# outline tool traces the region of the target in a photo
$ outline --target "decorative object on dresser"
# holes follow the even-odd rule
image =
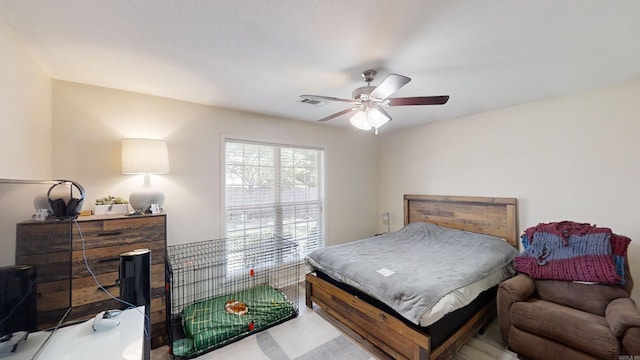
[[[164,202],[164,194],[160,191],[151,187],[150,180],[150,174],[169,174],[169,160],[167,142],[161,140],[132,138],[122,139],[122,174],[144,174],[144,182],[142,187],[130,194],[129,201],[134,210],[146,213],[151,213],[151,206],[156,205],[160,209]]]
[[[619,359],[640,354],[640,313],[630,296],[633,285],[627,254],[628,245],[631,241],[628,237],[616,234],[610,229],[584,223],[563,221],[551,223],[542,223],[526,229],[521,237],[524,251],[516,257],[516,268],[520,274],[501,283],[498,292],[498,315],[501,335],[504,342],[509,344],[511,350],[530,359]]]
[[[107,196],[107,197],[96,199],[95,204],[94,211],[94,215],[113,215],[126,214],[129,212],[129,208],[128,201],[123,199],[120,197],[111,196]]]
[[[166,344],[165,304],[166,214],[136,216],[86,216],[73,221],[29,221],[18,223],[16,230],[16,264],[31,264],[37,267],[37,329],[45,329],[55,325],[70,308],[66,321],[90,319],[103,310],[120,308],[120,302],[111,298],[105,290],[115,297],[120,296],[120,289],[118,285],[120,254],[142,248],[151,250],[151,304],[150,308],[151,348]],[[87,263],[93,274],[87,268]]]
[[[357,281],[351,282],[347,278],[339,280],[314,267],[314,272],[306,274],[306,305],[312,308],[313,302],[343,324],[392,357],[399,359],[449,359],[480,329],[496,316],[495,295],[497,285],[507,269],[502,268],[492,273],[499,278],[490,284],[476,296],[469,298],[471,302],[456,310],[447,313],[427,326],[422,324],[423,315],[419,317],[420,325],[402,315],[390,304],[386,303],[372,292],[355,289]],[[465,197],[459,196],[404,195],[405,229],[413,231],[416,226],[429,229],[423,231],[430,236],[441,233],[434,226],[477,233],[478,238],[465,237],[463,242],[474,241],[486,242],[480,239],[490,239],[488,243],[500,242],[502,246],[510,249],[511,258],[518,252],[512,248],[517,246],[517,200],[512,198]],[[398,272],[390,271],[386,266],[378,270],[379,275],[397,278]],[[429,258],[421,257],[415,264],[430,263]],[[458,258],[452,259],[446,256],[441,262],[456,262]],[[413,279],[418,279],[420,274],[429,275],[421,271]],[[379,249],[376,253],[385,252],[388,248]],[[494,281],[494,275],[485,277]],[[383,235],[372,239],[388,237]],[[403,296],[412,300],[412,296]],[[363,287],[371,286],[368,282]]]
[[[47,193],[47,198],[51,212],[51,216],[57,219],[75,219],[80,215],[86,194],[84,189],[78,182],[67,180],[56,180],[56,183],[50,187]],[[74,197],[74,193],[77,193],[78,197]],[[61,189],[63,189],[61,194]]]

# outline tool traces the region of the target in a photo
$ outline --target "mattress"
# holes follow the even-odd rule
[[[414,324],[422,326],[428,326],[446,314],[469,303],[480,293],[513,275],[513,259],[518,251],[501,239],[491,236],[444,228],[429,223],[413,223],[394,233],[316,250],[306,258],[311,266],[338,281],[349,285],[377,299]]]
[[[199,302],[185,307],[182,312],[183,329],[186,337],[174,343],[174,354],[183,356],[223,345],[242,336],[265,329],[290,318],[297,316],[297,308],[286,297],[282,292],[268,285],[260,285],[253,288]],[[248,312],[243,315],[239,315],[225,311],[225,304],[229,301],[238,301],[244,303],[248,308]]]
[[[420,318],[419,325],[423,327],[429,326],[439,320],[446,315],[469,304],[481,293],[497,285],[503,281],[514,276],[515,272],[513,266],[506,266],[486,277],[478,281],[453,291],[445,295],[430,309],[425,312]]]

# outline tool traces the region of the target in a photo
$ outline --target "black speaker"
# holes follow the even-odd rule
[[[83,187],[76,182],[67,180],[55,180],[58,182],[50,187],[47,193],[47,198],[54,218],[59,219],[76,218],[81,212],[84,200],[86,195]],[[67,203],[63,198],[53,198],[52,192],[58,185],[66,185],[70,186],[69,192],[71,196]],[[79,194],[79,198],[73,197],[74,189],[75,188]]]
[[[0,336],[11,334],[17,331],[37,331],[36,293],[36,271],[34,266],[26,265],[0,267]]]
[[[150,272],[151,266],[151,251],[148,249],[140,249],[120,254],[120,298],[123,302],[121,304],[121,309],[126,309],[132,306],[145,306],[145,319],[144,324],[145,328],[144,349],[144,360],[150,359],[150,310],[151,304],[150,300],[151,286],[151,277]]]

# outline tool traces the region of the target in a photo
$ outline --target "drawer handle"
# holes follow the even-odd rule
[[[106,232],[98,234],[98,236],[107,236],[120,235],[121,233],[121,231],[115,231],[111,232]]]
[[[115,261],[119,261],[120,258],[118,257],[114,257],[110,258],[107,258],[101,259],[96,262],[100,263],[111,262]]]
[[[115,284],[109,285],[105,285],[104,284],[101,289],[99,286],[98,289],[98,290],[102,290],[105,291],[102,289],[103,288],[106,290],[111,288],[118,287],[120,286],[120,282],[119,279],[116,279],[114,283]]]

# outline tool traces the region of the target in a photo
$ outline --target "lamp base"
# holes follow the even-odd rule
[[[139,189],[131,193],[129,198],[129,202],[132,207],[135,211],[140,211],[144,213],[151,213],[150,209],[152,204],[157,204],[161,208],[164,201],[164,194],[158,190],[151,187],[150,182],[150,178],[148,174],[145,174],[145,178],[143,186]]]

